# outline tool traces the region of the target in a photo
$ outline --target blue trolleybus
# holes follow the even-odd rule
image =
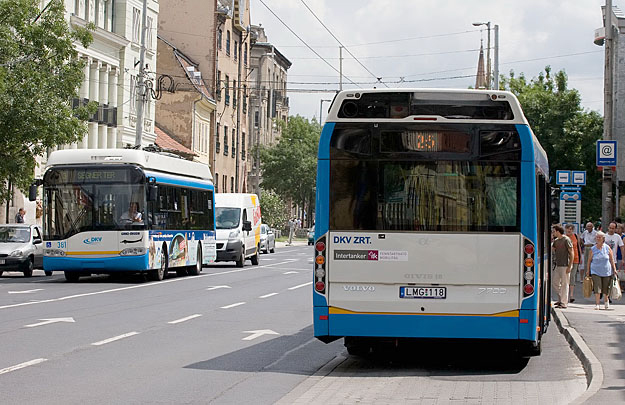
[[[181,275],[198,275],[204,265],[216,260],[214,214],[214,188],[209,166],[158,153],[129,149],[57,150],[50,154],[43,178],[44,210],[43,222],[44,238],[44,270],[49,271],[64,271],[67,281],[76,281],[83,275],[119,272],[147,272],[152,280],[162,280],[171,268]]]
[[[315,238],[315,262],[313,295],[315,336],[326,343],[344,337],[349,353],[362,353],[381,341],[404,342],[404,338],[459,339],[464,342],[491,340],[509,344],[522,356],[540,355],[541,337],[549,324],[550,194],[547,156],[533,134],[514,94],[503,91],[414,89],[341,91],[334,99],[321,134],[318,153]]]

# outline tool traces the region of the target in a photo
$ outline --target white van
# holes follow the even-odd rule
[[[215,210],[217,261],[235,261],[238,267],[243,267],[245,259],[250,259],[253,265],[259,265],[261,213],[258,195],[252,194],[228,193],[215,193]]]

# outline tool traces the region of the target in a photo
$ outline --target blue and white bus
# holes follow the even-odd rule
[[[342,90],[334,99],[322,131],[318,151],[313,298],[315,337],[327,343],[343,336],[349,353],[363,353],[380,341],[390,340],[398,344],[407,338],[496,340],[510,344],[524,356],[540,355],[541,337],[549,324],[550,197],[548,161],[545,152],[533,134],[514,94],[504,91],[417,89]]]
[[[43,179],[44,209],[43,221],[44,241],[44,270],[49,271],[64,271],[67,281],[76,281],[83,275],[123,272],[147,272],[152,280],[162,280],[171,268],[181,275],[198,275],[203,265],[216,261],[214,205],[214,188],[210,171],[206,165],[159,153],[129,149],[86,149],[53,151],[49,156]]]

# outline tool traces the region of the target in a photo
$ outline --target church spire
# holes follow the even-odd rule
[[[476,89],[485,89],[487,86],[486,74],[484,66],[484,59],[483,42],[481,39],[481,42],[478,63],[475,86]]]

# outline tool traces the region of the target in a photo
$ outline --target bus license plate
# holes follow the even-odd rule
[[[410,286],[400,286],[399,297],[404,298],[411,299],[415,298],[432,299],[446,299],[446,287],[432,287]]]

